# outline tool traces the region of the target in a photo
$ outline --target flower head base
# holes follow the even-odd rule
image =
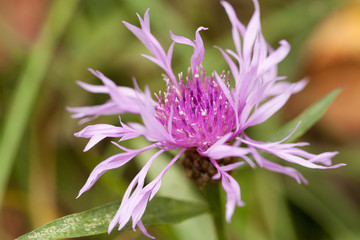
[[[218,179],[213,178],[217,173],[216,169],[209,158],[205,156],[199,155],[198,151],[194,147],[185,151],[184,155],[181,160],[180,160],[186,171],[187,176],[192,179],[195,180],[199,187],[202,188],[207,184],[211,182],[218,181]],[[236,158],[231,157],[227,157],[217,161],[220,167],[227,166],[238,162]]]
[[[120,120],[121,127],[104,124],[90,125],[74,135],[90,139],[84,151],[88,150],[106,137],[119,137],[121,141],[143,136],[152,144],[140,149],[128,149],[114,143],[122,152],[108,158],[95,167],[78,196],[91,188],[99,177],[108,170],[120,167],[142,152],[152,149],[158,149],[132,181],[125,193],[119,209],[109,226],[109,233],[118,223],[121,230],[132,217],[133,229],[138,226],[144,234],[150,237],[140,220],[148,203],[159,190],[162,178],[169,168],[185,153],[184,163],[193,168],[197,167],[200,172],[213,180],[219,179],[227,195],[226,212],[225,220],[230,221],[236,205],[243,206],[241,199],[239,185],[228,172],[246,163],[253,167],[258,166],[293,177],[298,183],[307,182],[298,171],[291,167],[286,167],[271,161],[260,155],[259,150],[274,155],[285,161],[310,168],[325,169],[341,167],[345,164],[332,165],[331,159],[338,152],[327,152],[315,155],[298,148],[308,143],[284,143],[287,138],[276,142],[259,142],[248,137],[245,132],[247,128],[264,122],[281,108],[291,95],[301,90],[306,84],[305,80],[294,83],[283,82],[285,78],[277,76],[277,64],[285,58],[290,48],[289,44],[283,40],[279,42],[280,46],[275,50],[269,47],[261,32],[259,3],[254,0],[255,11],[247,27],[239,21],[233,8],[227,2],[221,1],[231,21],[235,51],[218,48],[228,65],[231,74],[218,74],[215,70],[208,76],[202,66],[205,49],[200,33],[205,27],[198,28],[193,41],[187,38],[170,33],[173,42],[166,52],[150,31],[149,11],[146,11],[143,19],[139,16],[140,28],[125,22],[126,27],[149,49],[152,55],[142,55],[164,69],[167,83],[167,92],[157,94],[157,102],[151,98],[150,90],[146,87],[142,93],[134,80],[135,89],[117,86],[100,72],[89,70],[103,82],[104,86],[96,86],[80,82],[79,85],[89,92],[109,94],[110,100],[102,105],[86,107],[69,108],[75,118],[83,118],[83,122],[101,115],[128,113],[139,114],[144,124],[134,123],[125,124]],[[171,66],[172,55],[175,43],[188,45],[195,49],[190,61],[190,71],[184,80],[182,73],[177,80]],[[180,150],[154,180],[145,185],[145,178],[150,167],[157,157],[166,151],[177,149]],[[233,81],[235,87],[230,87],[229,81]]]

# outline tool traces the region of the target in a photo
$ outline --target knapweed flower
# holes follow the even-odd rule
[[[95,167],[84,186],[80,191],[79,195],[90,189],[101,175],[108,170],[121,167],[142,152],[152,149],[159,149],[147,162],[131,182],[124,195],[119,209],[109,226],[109,233],[118,223],[120,231],[132,217],[133,229],[138,226],[144,234],[150,237],[142,223],[141,218],[148,203],[159,190],[162,178],[171,166],[184,154],[186,161],[190,162],[201,159],[203,165],[211,166],[214,174],[207,174],[213,179],[219,179],[227,195],[226,212],[225,220],[230,221],[236,205],[242,206],[239,183],[228,173],[243,164],[248,164],[252,167],[257,166],[285,174],[293,178],[299,183],[306,181],[300,173],[293,168],[270,161],[261,155],[260,151],[272,154],[283,160],[306,167],[320,169],[336,168],[344,164],[331,165],[331,158],[338,152],[327,152],[317,155],[312,154],[298,148],[308,143],[285,143],[286,138],[277,142],[262,142],[251,139],[245,132],[247,128],[264,122],[281,108],[292,94],[299,92],[306,84],[305,80],[294,83],[284,82],[284,77],[277,76],[277,64],[285,58],[291,48],[285,40],[279,42],[280,46],[274,50],[266,42],[261,32],[259,4],[257,0],[253,0],[255,7],[255,11],[247,27],[239,21],[234,10],[230,4],[224,1],[221,2],[232,24],[232,33],[235,50],[224,50],[217,47],[228,65],[230,71],[206,73],[202,65],[205,50],[200,32],[208,29],[200,26],[195,33],[195,41],[169,32],[173,42],[166,52],[150,31],[149,9],[146,11],[143,19],[139,16],[140,28],[125,22],[125,26],[148,48],[152,55],[142,55],[163,69],[167,90],[158,94],[154,100],[148,86],[142,93],[134,80],[135,89],[118,86],[98,71],[89,70],[104,83],[102,87],[79,82],[80,86],[89,92],[109,94],[110,99],[102,105],[85,107],[69,108],[75,118],[81,118],[85,121],[101,115],[128,113],[140,114],[143,124],[133,122],[126,124],[120,120],[120,126],[101,124],[88,126],[74,136],[90,139],[84,150],[85,152],[106,137],[120,137],[120,141],[143,136],[152,144],[140,149],[129,149],[113,143],[123,151],[108,158]],[[190,45],[194,50],[190,63],[190,67],[186,76],[181,73],[176,76],[171,67],[172,56],[175,43]],[[180,150],[155,179],[145,185],[145,178],[148,170],[155,159],[163,152],[176,149]],[[227,162],[223,159],[232,158]]]

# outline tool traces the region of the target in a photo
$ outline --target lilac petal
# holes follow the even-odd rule
[[[212,158],[216,160],[221,159],[228,157],[238,157],[242,158],[247,161],[250,166],[254,168],[255,164],[248,158],[243,158],[251,151],[247,148],[235,147],[223,144],[219,144],[215,145],[214,143],[214,145],[210,147],[207,151],[202,153],[210,158]]]
[[[326,152],[319,154],[318,155],[309,153],[303,150],[294,148],[295,149],[288,149],[288,151],[287,152],[291,154],[295,154],[299,156],[304,158],[308,158],[312,163],[319,163],[323,164],[327,166],[330,166],[332,163],[331,159],[336,155],[339,153],[337,151],[331,152]]]
[[[252,50],[252,54],[250,62],[250,68],[256,68],[256,74],[259,75],[260,75],[259,68],[261,65],[263,60],[265,59],[267,51],[266,46],[267,45],[262,45],[261,40],[261,38],[259,34],[256,34],[255,36],[253,45]],[[245,61],[247,60],[245,59],[244,59]],[[245,44],[245,41],[244,42]]]
[[[109,94],[111,97],[113,101],[120,105],[121,104],[123,100],[123,97],[120,93],[119,95],[118,89],[115,83],[109,79],[100,72],[98,71],[94,71],[93,69],[89,68],[89,71],[94,75],[99,78],[108,89]]]
[[[234,111],[235,118],[236,124],[236,129],[240,128],[239,127],[238,112],[238,103],[233,100],[231,96],[230,92],[227,87],[226,87],[224,82],[215,70],[215,76],[218,83],[222,91],[225,95],[227,99],[232,107]]]
[[[257,35],[260,31],[261,30],[260,21],[260,12],[259,5],[257,1],[258,0],[254,0],[255,10],[251,19],[250,20],[245,33],[244,38],[243,51],[244,59],[247,63],[250,59],[252,50],[253,50],[253,46]]]
[[[173,141],[171,134],[169,134],[161,123],[156,119],[154,105],[152,104],[152,100],[149,88],[146,86],[145,90],[145,94],[144,101],[139,105],[140,107],[140,114],[144,123],[145,126],[143,135],[144,135],[147,140],[155,142],[156,141],[166,141],[170,143]],[[133,79],[134,84],[137,93],[141,94],[140,90],[135,79]]]
[[[239,98],[240,102],[241,102],[246,105],[254,105],[253,100],[249,102],[249,98],[251,95],[256,93],[255,89],[254,88],[253,89],[254,85],[261,83],[256,79],[258,79],[257,74],[257,67],[252,67],[247,69],[245,73],[242,73],[241,78],[243,78],[239,80],[239,85],[238,83],[235,87],[235,95],[240,97]],[[259,102],[259,98],[256,98],[256,102]]]
[[[149,201],[153,199],[156,194],[159,190],[161,186],[161,180],[159,181],[154,185],[153,189],[149,198]]]
[[[194,49],[194,53],[191,58],[191,64],[193,71],[193,73],[198,73],[199,70],[203,60],[205,52],[203,41],[199,32],[202,30],[208,30],[208,28],[203,27],[199,27],[197,30],[195,35],[196,35],[194,43],[195,43]]]
[[[224,1],[221,1],[221,3],[225,9],[226,12],[232,25],[232,32],[234,43],[237,52],[241,57],[241,43],[239,33],[244,37],[246,29],[244,25],[239,21],[233,8],[230,4]]]
[[[108,136],[99,134],[97,135],[92,136],[87,144],[84,149],[83,152],[85,152],[92,148],[93,147],[102,140],[106,138]]]
[[[131,206],[134,206],[131,211],[132,220],[133,224],[133,229],[135,229],[135,223],[137,223],[141,218],[145,211],[148,201],[150,201],[158,191],[161,185],[161,179],[162,177],[172,165],[182,154],[185,150],[181,150],[173,159],[154,180],[143,188],[142,189],[143,184],[142,182],[139,188],[139,182],[136,189],[131,196],[132,200],[130,203]],[[121,229],[124,225],[120,224],[119,229]]]
[[[162,124],[156,119],[155,115],[155,111],[154,107],[151,103],[152,100],[150,95],[150,91],[148,87],[146,87],[145,92],[145,100],[141,106],[140,114],[146,128],[145,137],[150,141],[164,141],[171,142],[173,141],[171,136],[166,130]]]
[[[225,1],[221,1],[221,3],[223,6],[228,16],[231,23],[234,27],[240,31],[241,35],[244,35],[246,30],[245,26],[239,21],[233,8],[229,3]]]
[[[99,134],[111,137],[116,137],[121,133],[122,133],[123,128],[121,127],[117,127],[112,125],[106,124],[94,124],[96,125],[91,125],[86,127],[79,132],[74,134],[77,137],[89,138],[95,135],[99,135]]]
[[[104,93],[109,93],[112,98],[115,102],[120,100],[120,104],[124,104],[124,100],[126,104],[136,104],[139,98],[144,100],[144,96],[141,94],[137,94],[134,89],[128,87],[118,86],[111,80],[104,75],[99,71],[96,71],[90,68],[89,67],[89,71],[92,73],[102,81],[104,85],[107,89]],[[97,92],[101,93],[103,93],[99,91],[104,91],[104,89],[98,86],[82,83],[78,83],[85,89],[91,92],[97,90]]]
[[[303,150],[294,147],[294,144],[278,143],[270,143],[272,144],[257,142],[252,140],[248,138],[242,141],[247,144],[251,147],[273,154],[286,161],[300,165],[305,167],[317,169],[326,169],[337,168],[346,164],[338,164],[331,166],[324,166],[316,164],[312,162],[315,158],[315,163],[317,159],[327,163],[337,152],[330,153],[332,154],[326,153],[321,154],[323,155],[318,155],[309,154]],[[308,158],[301,158],[307,155]]]
[[[208,156],[209,152],[210,152],[216,148],[222,145],[226,142],[230,140],[231,133],[227,133],[205,151],[203,152],[199,152],[200,154],[204,154],[204,156]]]
[[[128,222],[131,216],[131,211],[129,208],[126,208],[126,205],[129,204],[128,200],[129,200],[131,192],[134,190],[134,193],[144,186],[145,179],[146,175],[151,165],[156,158],[164,151],[160,150],[152,156],[135,177],[131,182],[124,194],[122,202],[119,209],[109,225],[108,231],[109,235],[110,233],[117,223],[121,224],[119,225],[120,230],[122,221],[124,225]],[[126,210],[130,210],[124,213],[124,209]],[[135,191],[134,189],[135,185],[136,187]]]
[[[143,29],[136,27],[135,26],[124,21],[123,20],[124,25],[145,45],[155,57],[159,59],[163,64],[163,66],[166,66],[166,62],[164,60],[166,55],[160,44],[156,39],[150,32],[149,29]]]
[[[90,138],[90,140],[86,147],[85,147],[84,151],[87,151],[103,139],[107,137],[122,137],[125,139],[123,140],[137,137],[143,133],[131,128],[124,124],[120,121],[123,127],[116,127],[111,125],[105,124],[101,124],[91,125],[86,127],[82,130],[80,132],[73,134],[77,137]]]
[[[144,20],[143,21],[138,13],[137,15],[139,20],[142,28],[148,31],[150,31],[150,18],[149,13],[150,9],[148,8],[145,12],[144,16]]]
[[[222,145],[218,147],[213,149],[212,150],[212,151],[208,153],[209,157],[213,157],[215,159],[222,159],[228,157],[239,157],[241,158],[250,152],[248,148],[233,147],[228,145]],[[254,163],[251,160],[248,164],[253,167],[255,167]]]
[[[227,171],[231,171],[238,167],[243,165],[245,163],[243,162],[237,162],[235,163],[234,163],[220,167],[222,171],[229,172]],[[212,178],[213,179],[219,179],[221,176],[220,172],[216,173]]]
[[[141,132],[142,135],[144,135],[146,131],[146,129],[144,125],[134,122],[128,122],[128,126],[133,129],[139,132]]]
[[[337,168],[345,165],[347,164],[338,164],[331,166],[323,166],[312,163],[311,159],[309,159],[309,161],[304,160],[303,158],[299,157],[294,154],[290,154],[283,151],[281,152],[277,152],[275,155],[287,161],[295,163],[309,168],[320,169],[326,169]]]
[[[255,148],[251,148],[251,151],[254,158],[258,163],[261,162],[261,167],[263,167],[271,171],[278,172],[289,176],[295,179],[299,184],[303,183],[307,184],[307,180],[302,176],[303,175],[293,168],[289,167],[285,167],[278,164],[270,161],[261,156],[256,150]]]
[[[159,189],[161,183],[161,179],[168,170],[178,159],[185,151],[187,149],[183,149],[179,151],[179,152],[160,173],[155,179],[144,187],[143,187],[146,174],[150,166],[153,161],[158,155],[165,150],[161,150],[157,153],[149,160],[138,174],[133,180],[130,184],[124,195],[122,202],[118,211],[109,226],[109,233],[114,228],[117,223],[119,223],[119,230],[123,228],[129,220],[131,216],[133,220],[133,227],[139,222],[146,208],[148,202],[156,193]],[[130,195],[131,191],[133,193]],[[136,188],[134,188],[136,184]]]
[[[132,215],[132,227],[135,231],[135,227],[138,221],[140,221],[140,220],[146,209],[147,203],[151,194],[151,192],[146,192],[141,198],[141,199],[134,209],[131,215]],[[158,187],[157,189],[159,189]]]
[[[191,40],[183,36],[179,36],[172,33],[172,31],[170,31],[170,36],[172,40],[173,40],[177,43],[183,44],[191,46],[193,46],[194,48],[195,44]]]
[[[239,185],[235,179],[230,175],[226,173],[222,176],[222,184],[224,189],[227,193],[227,197],[226,210],[225,217],[226,221],[230,223],[231,222],[231,218],[234,212],[235,208],[236,205],[240,207],[245,205],[245,203],[241,200],[240,189]]]
[[[81,81],[77,81],[77,84],[85,90],[89,92],[96,93],[110,94],[109,93],[109,87],[105,85],[95,85],[86,83]],[[136,99],[136,94],[134,89],[128,87],[118,86],[114,85],[116,84],[111,84],[109,85],[113,88],[116,88],[117,93],[114,94],[119,95],[121,95],[120,96],[129,98]],[[103,77],[108,81],[112,82],[111,80],[107,78],[103,75],[99,75]],[[99,77],[97,75],[97,74],[95,76]]]
[[[106,86],[100,85],[94,85],[86,83],[81,81],[77,81],[76,83],[85,90],[89,92],[96,93],[109,93],[108,88]]]
[[[230,171],[234,170],[235,168],[239,168],[238,167],[243,165],[245,163],[243,162],[237,162],[235,163],[229,164],[221,167],[222,170],[227,172]]]
[[[166,58],[167,56],[167,61],[169,64],[171,66],[173,51],[175,44],[175,42],[173,42],[170,46],[168,50],[167,54]]]
[[[247,127],[259,124],[265,121],[269,118],[281,108],[286,103],[290,96],[290,92],[286,92],[264,103],[262,106],[255,110],[246,123],[246,127]]]
[[[95,183],[100,176],[108,170],[118,168],[125,164],[129,161],[136,155],[141,152],[139,151],[138,153],[134,152],[130,153],[122,153],[114,155],[105,160],[95,167],[91,173],[87,181],[84,186],[80,190],[78,195],[77,198],[81,196],[84,192],[89,190]]]
[[[258,44],[259,64],[260,65],[263,65],[266,61],[268,54],[270,54],[273,52],[271,46],[268,45],[261,32],[261,28],[260,31],[260,35],[259,33],[257,41],[256,43]],[[272,65],[264,72],[271,71],[274,67],[277,68],[277,65]],[[260,75],[262,74],[261,69],[261,67],[259,66],[258,75]]]
[[[111,99],[105,103],[101,105],[82,107],[66,107],[67,111],[73,112],[72,118],[85,118],[82,123],[95,118],[102,115],[112,115],[124,113],[133,113],[138,114],[140,110],[139,106],[139,102],[144,101],[144,96],[140,93],[136,94],[134,89],[126,87],[122,87],[116,86],[114,82],[113,82],[98,71],[96,71],[89,69],[95,76],[102,80],[105,86],[98,86],[85,83],[78,81],[78,83],[81,87],[90,92],[99,93],[105,93],[110,95]],[[153,100],[151,100],[152,104],[155,104]]]
[[[140,124],[137,124],[140,126],[137,128],[132,128],[124,124],[122,126],[124,130],[124,131],[121,136],[121,139],[118,141],[124,141],[126,140],[135,138],[141,135],[144,135],[144,130],[143,132],[144,126]]]
[[[237,67],[230,57],[228,56],[226,52],[221,49],[220,47],[216,47],[221,53],[226,61],[229,67],[234,78],[237,85],[239,84],[240,78],[239,69],[238,71]]]
[[[194,52],[191,58],[191,64],[192,72],[193,74],[197,74],[199,72],[202,61],[205,51],[202,39],[199,32],[202,30],[207,30],[208,28],[203,27],[199,27],[196,32],[194,41],[192,41],[186,37],[180,36],[175,35],[170,31],[171,38],[176,42],[182,44],[190,45],[190,46],[194,47]]]
[[[304,184],[308,184],[308,181],[304,178],[302,174],[295,169],[290,167],[285,167],[270,161],[264,160],[263,159],[264,164],[264,168],[265,168],[271,171],[278,172],[289,176],[295,179],[299,184],[304,183]]]
[[[215,70],[215,76],[218,83],[221,89],[225,95],[227,99],[232,106],[235,111],[237,112],[237,109],[235,104],[232,98],[229,90],[225,85],[224,81],[223,80]]]
[[[144,235],[150,238],[155,239],[155,237],[154,237],[148,233],[146,229],[140,219],[137,223],[137,225]]]
[[[290,46],[288,42],[284,40],[282,40],[278,43],[280,43],[280,47],[269,55],[264,62],[261,67],[262,69],[260,70],[261,72],[262,73],[267,71],[274,66],[275,66],[280,62],[286,57],[290,50]]]
[[[107,171],[111,169],[118,168],[122,166],[132,159],[132,158],[140,153],[156,147],[159,145],[157,144],[153,144],[146,147],[128,152],[117,154],[110,157],[99,164],[94,168],[85,184],[81,189],[78,194],[77,198],[92,187],[100,176]]]
[[[223,171],[216,161],[214,159],[210,158],[210,160],[218,171],[221,176],[222,184],[223,187],[227,195],[226,212],[225,217],[228,223],[229,222],[230,222],[236,205],[241,206],[245,205],[244,204],[241,200],[240,188],[239,185],[235,179],[230,175],[227,172]]]
[[[100,105],[81,107],[67,107],[66,110],[70,112],[75,113],[70,117],[75,118],[83,118],[88,117],[89,119],[93,119],[101,115],[114,115],[116,114],[125,112],[125,109],[121,108],[117,104],[110,100],[104,104]],[[134,110],[135,108],[133,109],[128,109],[130,110]]]
[[[311,162],[315,163],[319,163],[323,164],[327,166],[330,166],[332,163],[331,158],[338,154],[338,152],[336,151],[334,152],[325,152],[316,156],[310,160]]]
[[[163,65],[163,62],[157,58],[149,55],[143,54],[141,54],[141,56],[146,58],[162,68],[165,68],[165,65]]]
[[[132,109],[132,108],[136,109],[135,113],[139,113],[139,107],[140,101],[144,101],[145,97],[142,93],[138,92],[137,92],[133,89],[126,87],[118,87],[115,83],[105,76],[99,71],[94,71],[93,69],[89,69],[92,73],[100,79],[108,89],[108,92],[111,97],[112,100],[119,106],[123,106],[124,109]],[[155,103],[151,98],[150,100],[151,104],[155,105]],[[127,112],[134,112],[134,110],[130,110]]]
[[[233,51],[229,49],[226,49],[226,53],[233,57],[236,61],[238,61],[240,67],[242,64],[242,60],[241,56],[239,56]]]
[[[153,62],[154,62],[164,70],[174,85],[178,87],[178,83],[174,74],[171,67],[171,59],[168,57],[172,54],[166,54],[164,50],[156,38],[152,35],[150,31],[149,10],[147,10],[144,16],[143,21],[139,15],[138,15],[141,26],[141,28],[135,27],[135,26],[124,21],[123,22],[126,27],[145,45],[154,56]],[[173,46],[171,46],[167,53],[172,52]]]
[[[267,89],[265,93],[264,94],[264,99],[268,98],[269,97],[280,95],[282,93],[291,89],[291,94],[294,94],[299,92],[304,89],[305,86],[307,85],[308,81],[307,79],[303,79],[295,83],[283,82],[278,82],[272,85],[271,88]],[[275,81],[279,80],[283,80],[280,77],[276,79],[275,80]]]

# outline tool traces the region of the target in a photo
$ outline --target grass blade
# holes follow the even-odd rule
[[[0,203],[1,203],[6,186],[15,157],[18,150],[24,133],[26,129],[33,106],[36,99],[43,79],[47,71],[56,47],[59,40],[75,11],[78,1],[79,0],[67,1],[58,0],[54,1],[47,20],[38,39],[33,48],[29,56],[26,64],[18,79],[18,85],[16,89],[8,112],[4,124],[0,142],[0,153],[1,157],[0,166]]]

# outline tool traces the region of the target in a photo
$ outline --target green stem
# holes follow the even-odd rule
[[[206,200],[207,200],[213,219],[215,226],[218,240],[226,240],[226,236],[224,220],[224,214],[223,205],[220,196],[220,185],[217,181],[216,183],[210,183],[205,186],[203,190],[204,195]]]

